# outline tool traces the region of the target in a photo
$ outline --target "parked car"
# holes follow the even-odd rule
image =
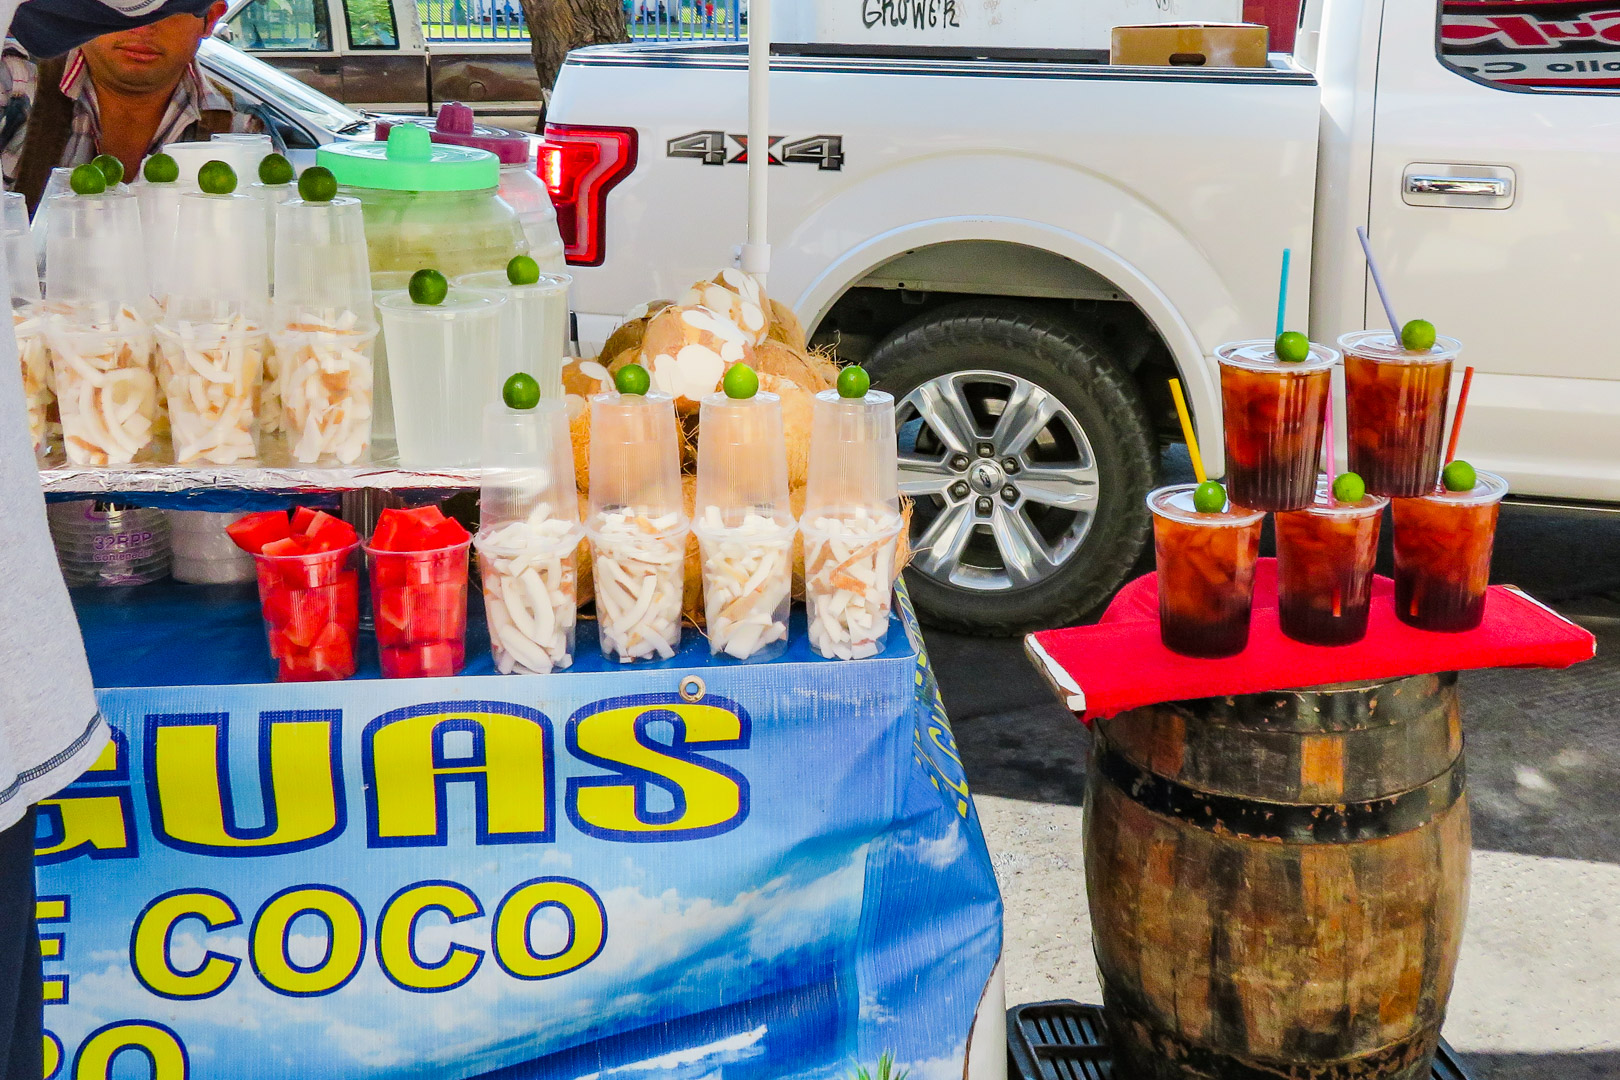
[[[1461,449],[1473,463],[1504,474],[1521,497],[1620,503],[1620,348],[1605,319],[1620,266],[1620,221],[1611,210],[1620,156],[1620,25],[1610,3],[1459,0],[1304,0],[1295,54],[1252,69],[1114,67],[1090,50],[837,41],[778,46],[772,79],[771,268],[768,288],[845,359],[863,361],[901,401],[903,488],[916,499],[912,598],[933,623],[975,632],[1010,632],[1091,615],[1144,560],[1151,533],[1143,496],[1157,479],[1160,446],[1177,438],[1166,379],[1186,384],[1209,468],[1223,470],[1217,344],[1271,334],[1283,248],[1298,266],[1287,322],[1321,341],[1384,321],[1353,231],[1367,225],[1401,316],[1426,318],[1466,344],[1465,362],[1477,368]],[[741,46],[677,43],[586,48],[571,55],[552,97],[547,133],[571,261],[582,348],[601,341],[633,304],[678,292],[734,258],[745,218],[746,60]]]

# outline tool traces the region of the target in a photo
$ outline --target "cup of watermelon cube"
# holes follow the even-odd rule
[[[262,610],[271,654],[276,663],[278,682],[334,681],[348,678],[356,673],[359,614],[358,540],[335,550],[277,554],[261,552],[254,554]]]
[[[366,547],[370,571],[372,606],[382,674],[385,678],[449,677],[458,674],[464,666],[470,538],[436,550],[395,551]]]

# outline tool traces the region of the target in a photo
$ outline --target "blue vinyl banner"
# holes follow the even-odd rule
[[[660,666],[605,669],[586,640],[576,670],[555,675],[278,685],[265,680],[252,597],[177,590],[174,602],[189,612],[188,648],[158,641],[150,607],[137,644],[127,608],[85,597],[79,608],[113,742],[92,772],[41,808],[38,905],[47,980],[47,1073],[76,1080],[294,1077],[707,1078],[848,1077],[888,1055],[915,1080],[961,1076],[975,1018],[1001,951],[1001,900],[937,690],[909,612],[899,614],[886,652],[866,662],[821,662],[801,645],[763,666],[711,662],[701,638]],[[180,685],[213,666],[213,685]]]

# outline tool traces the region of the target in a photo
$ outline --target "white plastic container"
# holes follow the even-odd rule
[[[376,300],[388,346],[388,360],[396,441],[400,463],[416,467],[473,467],[480,461],[483,409],[500,398],[499,360],[502,342],[503,296],[474,290],[451,289],[441,305],[416,305],[406,293],[387,293]]]
[[[242,517],[242,513],[168,510],[166,514],[169,523],[171,542],[171,573],[176,581],[195,584],[228,584],[253,582],[256,578],[254,557],[237,546],[225,531],[226,527]]]

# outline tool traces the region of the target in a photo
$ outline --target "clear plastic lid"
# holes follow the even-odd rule
[[[241,316],[262,324],[268,314],[269,289],[263,202],[244,194],[218,195],[190,192],[181,199],[177,219],[177,249],[169,293],[166,298],[165,322],[220,322]]]
[[[1462,349],[1462,343],[1454,338],[1437,335],[1435,345],[1426,352],[1412,352],[1407,350],[1396,335],[1388,331],[1364,330],[1345,334],[1339,338],[1338,345],[1342,352],[1375,361],[1412,364],[1449,362],[1456,359]]]
[[[1390,501],[1384,496],[1367,493],[1357,502],[1344,502],[1331,498],[1325,477],[1319,477],[1316,487],[1315,503],[1298,511],[1284,511],[1284,513],[1302,513],[1346,519],[1350,519],[1380,514]]]
[[[858,509],[899,512],[898,473],[894,402],[891,394],[872,390],[861,399],[842,399],[835,389],[816,394],[813,414],[805,520],[824,515],[841,516]]]
[[[599,394],[591,398],[589,511],[593,523],[603,513],[625,513],[655,520],[672,514],[680,516],[682,528],[686,523],[681,486],[679,448],[673,399],[669,395],[655,392],[644,395]]]
[[[280,326],[313,318],[335,324],[351,314],[359,325],[375,326],[377,321],[372,301],[372,276],[369,268],[362,208],[358,199],[339,197],[327,202],[307,202],[296,198],[275,207],[276,237],[275,323]]]
[[[1421,496],[1424,500],[1462,507],[1474,507],[1486,505],[1500,501],[1508,493],[1509,487],[1504,478],[1496,474],[1481,470],[1476,473],[1476,485],[1469,491],[1438,490],[1426,496]]]
[[[499,293],[507,298],[508,304],[505,314],[505,346],[500,367],[503,381],[513,373],[524,372],[533,375],[539,383],[543,397],[562,397],[561,371],[566,359],[569,324],[568,294],[572,279],[569,275],[542,274],[534,284],[512,285],[504,269],[461,275],[454,279],[455,285]]]
[[[1186,524],[1220,527],[1247,527],[1259,523],[1265,516],[1265,512],[1236,506],[1228,502],[1225,510],[1215,513],[1203,513],[1196,510],[1194,502],[1195,484],[1165,486],[1150,492],[1147,497],[1147,505],[1152,512],[1160,516]]]
[[[534,409],[515,410],[499,403],[486,406],[484,417],[482,464],[481,531],[488,532],[511,522],[526,522],[542,504],[549,507],[548,517],[578,524],[579,512],[568,411],[562,400],[542,400]]]
[[[41,297],[40,286],[25,198],[20,192],[4,192],[0,206],[0,235],[3,239],[3,256],[10,283],[12,308],[26,307],[38,302]]]
[[[741,527],[750,515],[769,519],[788,529],[793,525],[789,495],[783,415],[779,396],[763,392],[746,399],[731,399],[721,392],[705,397],[700,404],[698,462],[694,525],[698,530]]]
[[[1251,371],[1288,375],[1315,372],[1330,368],[1339,361],[1340,355],[1336,350],[1316,343],[1310,343],[1308,359],[1297,363],[1280,361],[1276,356],[1274,340],[1256,339],[1226,343],[1216,349],[1215,355],[1219,363]]]
[[[111,318],[123,306],[139,312],[148,307],[151,291],[147,277],[147,261],[137,197],[126,192],[111,192],[99,195],[66,195],[53,197],[49,203],[45,295],[48,301],[73,306],[83,318],[95,321]]]

